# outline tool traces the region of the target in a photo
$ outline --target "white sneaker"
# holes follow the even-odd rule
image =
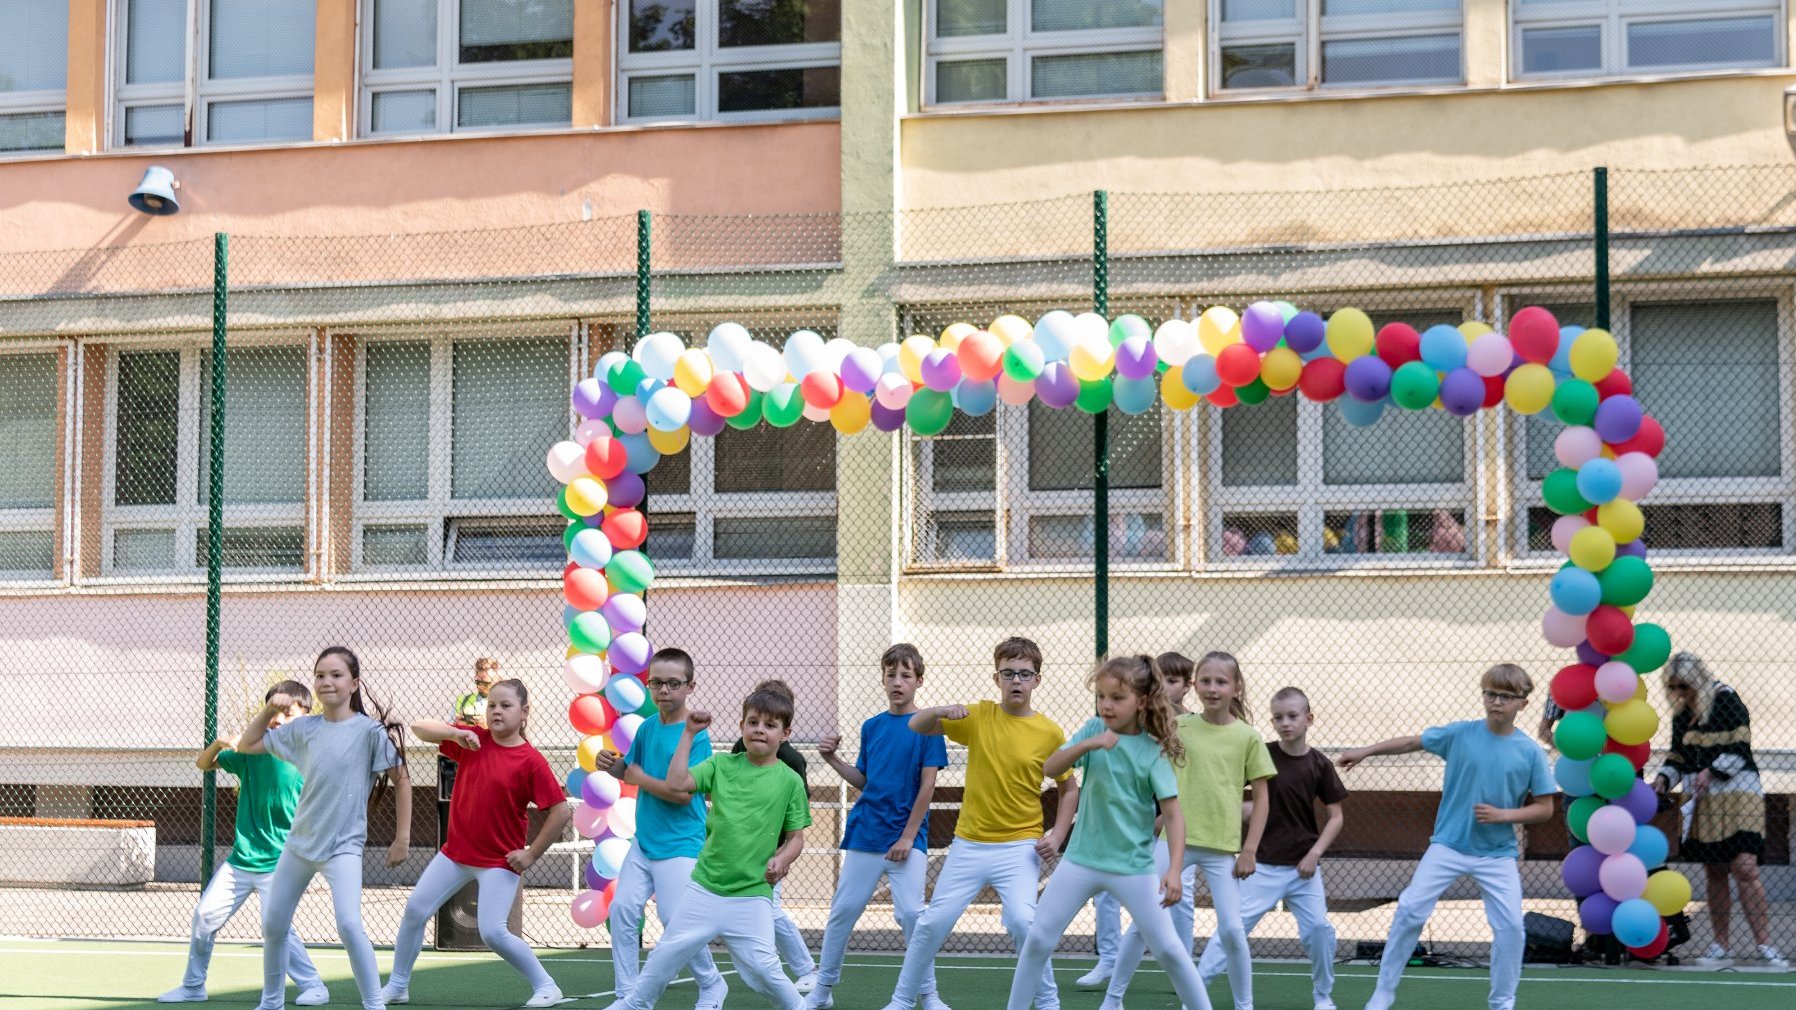
[[[183,986],[168,991],[157,998],[157,1002],[164,1003],[204,1002],[208,1000],[208,993],[203,989],[189,989]]]
[[[1732,958],[1727,949],[1718,943],[1711,943],[1704,953],[1694,960],[1696,964],[1708,967],[1718,967],[1732,964]]]
[[[722,1010],[724,1003],[729,991],[728,984],[720,978],[715,987],[710,989],[701,988],[698,997],[694,1010]]]
[[[802,1005],[804,1010],[830,1010],[833,1006],[832,986],[818,984],[807,997]]]
[[[1789,962],[1784,958],[1776,947],[1762,944],[1756,948],[1759,957],[1768,967],[1779,970],[1789,969]]]
[[[1123,1003],[1121,997],[1106,994],[1100,1006],[1099,1010],[1124,1010]]]
[[[1087,990],[1103,989],[1107,985],[1113,973],[1113,967],[1100,962],[1089,972],[1079,977],[1075,982],[1076,987]]]
[[[409,992],[407,987],[397,987],[390,982],[380,990],[380,995],[384,1003],[389,1006],[409,1003]]]
[[[939,993],[933,991],[920,995],[920,1010],[953,1010],[939,995]]]
[[[327,988],[321,985],[304,990],[295,999],[296,1005],[305,1006],[318,1006],[327,1004],[330,1000],[330,994]]]
[[[1322,995],[1317,995],[1315,999],[1313,1010],[1337,1010],[1337,1006],[1330,996]]]
[[[563,998],[562,991],[552,981],[549,985],[535,991],[529,1000],[524,1003],[524,1007],[535,1008],[548,1007],[558,1004]]]
[[[818,977],[815,971],[804,973],[794,984],[796,989],[801,995],[810,993],[817,987]]]

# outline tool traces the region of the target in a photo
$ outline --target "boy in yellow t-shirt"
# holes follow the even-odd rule
[[[1026,638],[1010,638],[996,646],[994,679],[1001,700],[923,709],[911,717],[910,728],[924,735],[941,734],[967,747],[968,761],[963,800],[955,834],[929,903],[911,935],[898,984],[887,1010],[912,1010],[937,952],[967,905],[988,885],[1000,895],[1003,924],[1020,949],[1033,921],[1039,888],[1041,860],[1059,850],[1077,807],[1078,787],[1070,772],[1062,776],[1054,829],[1044,832],[1040,795],[1044,763],[1065,741],[1061,728],[1031,708],[1031,696],[1039,682],[1042,658],[1039,646]],[[1045,967],[1034,1001],[1035,1010],[1058,1010],[1059,1000],[1050,965]],[[921,995],[925,1010],[940,1010],[941,1001],[932,993]]]

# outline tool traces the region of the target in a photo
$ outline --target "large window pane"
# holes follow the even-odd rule
[[[460,0],[459,62],[465,63],[568,58],[572,56],[573,18],[573,0]]]
[[[1229,88],[1289,87],[1296,84],[1296,47],[1292,44],[1275,44],[1225,47],[1222,51],[1222,87]]]
[[[1776,59],[1775,21],[1771,16],[1677,21],[1638,21],[1627,24],[1627,61],[1630,69],[1650,69],[1664,67],[1752,67],[1772,65]]]
[[[551,501],[557,488],[541,462],[548,446],[568,435],[568,405],[563,389],[568,385],[567,342],[563,339],[457,341],[453,349],[451,495],[457,499],[523,498]]]
[[[1522,33],[1522,71],[1526,74],[1551,74],[1578,71],[1599,71],[1602,66],[1601,25],[1528,29]]]
[[[178,451],[180,353],[176,351],[138,351],[121,353],[118,360],[114,481],[114,503],[121,506],[144,505],[171,505],[176,503]]]
[[[55,354],[43,353],[0,355],[0,509],[32,509],[53,507],[55,501],[58,388]]]
[[[802,421],[784,429],[763,425],[749,430],[725,429],[716,436],[714,489],[719,492],[835,491],[835,430],[826,424]]]
[[[1140,52],[1100,53],[1036,57],[1031,62],[1031,96],[1035,98],[1055,98],[1158,93],[1162,91],[1162,53],[1157,50]]]
[[[209,77],[214,80],[296,75],[310,76],[314,70],[315,0],[207,0],[210,11],[209,40]]]
[[[298,346],[233,348],[227,356],[226,417],[224,432],[224,487],[226,504],[259,503],[296,503],[304,501],[307,471],[306,460],[307,381],[306,348]],[[210,358],[202,355],[199,411],[198,501],[207,501],[210,450]]]
[[[1222,443],[1222,481],[1225,486],[1288,486],[1298,483],[1297,432],[1299,407],[1296,395],[1268,399],[1257,405],[1238,405],[1219,412]]]
[[[936,6],[935,36],[942,38],[996,34],[1003,34],[1007,29],[1006,0],[933,0]]]
[[[1031,28],[1038,32],[1090,30],[1160,25],[1162,18],[1162,0],[1031,0]]]
[[[1658,461],[1661,475],[1668,478],[1713,477],[1769,477],[1781,475],[1780,415],[1784,410],[1779,384],[1777,303],[1766,301],[1633,305],[1630,318],[1632,375],[1638,400],[1672,433]]]
[[[630,0],[629,51],[636,52],[678,51],[694,49],[696,43],[696,0]]]
[[[1411,411],[1388,405],[1378,423],[1358,429],[1345,421],[1338,404],[1328,404],[1323,413],[1323,458],[1325,483],[1333,485],[1356,484],[1456,484],[1465,480],[1464,420],[1438,410]]]
[[[65,89],[68,46],[68,0],[0,0],[0,23],[4,23],[5,31],[0,33],[0,92],[59,91]]]
[[[430,391],[430,348],[427,342],[382,342],[370,342],[365,351],[363,458],[363,498],[368,501],[425,499],[428,495]]]
[[[1323,82],[1332,85],[1414,83],[1449,83],[1461,80],[1460,35],[1454,34],[1375,39],[1324,41],[1322,48]]]
[[[840,105],[840,71],[837,66],[719,73],[718,77],[718,110],[724,113],[789,109],[832,108]]]
[[[719,47],[732,47],[832,42],[840,40],[840,0],[718,0],[719,26]]]
[[[313,136],[312,98],[305,97],[272,100],[215,102],[208,107],[207,139],[214,143],[243,143],[263,141],[309,141]]]
[[[957,414],[940,438],[919,441],[919,449],[930,453],[932,478],[931,489],[938,493],[979,492],[990,493],[996,489],[995,416],[973,417]]]
[[[0,115],[0,152],[59,150],[65,145],[65,114],[60,111]]]
[[[372,62],[375,69],[383,69],[433,66],[437,63],[438,0],[374,0],[374,15],[372,29]]]
[[[1029,487],[1033,490],[1062,490],[1087,489],[1094,486],[1094,417],[1073,409],[1054,410],[1034,401],[1029,406]],[[1113,408],[1108,411],[1108,428],[1110,437],[1109,482],[1113,490],[1160,487],[1163,435],[1159,403],[1147,413],[1131,416]]]
[[[187,23],[186,0],[127,0],[125,81],[130,84],[179,83],[186,78],[186,58],[185,39]]]
[[[571,122],[571,83],[470,88],[464,88],[459,92],[458,126],[473,128],[515,125],[565,125]]]

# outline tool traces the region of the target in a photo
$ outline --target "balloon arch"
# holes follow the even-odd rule
[[[666,331],[647,335],[629,353],[607,352],[572,390],[572,407],[583,418],[573,438],[550,448],[546,465],[557,480],[569,562],[563,573],[571,724],[583,737],[567,788],[582,799],[573,823],[596,847],[571,915],[584,928],[603,922],[635,824],[634,788],[593,770],[600,749],[627,751],[641,722],[656,712],[641,679],[653,651],[642,631],[653,566],[641,549],[648,533],[642,476],[694,436],[713,436],[724,429],[827,421],[845,436],[865,429],[940,434],[957,410],[973,416],[1036,399],[1051,408],[1144,413],[1158,399],[1179,412],[1206,401],[1222,409],[1294,392],[1312,401],[1338,401],[1349,423],[1370,426],[1386,409],[1443,410],[1460,418],[1505,403],[1519,415],[1549,411],[1566,426],[1553,445],[1560,466],[1543,480],[1544,503],[1556,514],[1551,542],[1568,560],[1552,579],[1541,631],[1552,646],[1576,650],[1576,660],[1551,679],[1551,698],[1567,712],[1555,731],[1557,781],[1570,798],[1566,819],[1580,845],[1563,861],[1562,881],[1577,899],[1587,932],[1612,935],[1639,957],[1653,957],[1667,945],[1667,923],[1691,898],[1688,879],[1664,867],[1670,843],[1650,821],[1658,798],[1640,777],[1660,718],[1648,702],[1644,675],[1666,664],[1672,647],[1664,628],[1632,619],[1653,585],[1638,502],[1655,484],[1664,431],[1637,403],[1610,333],[1562,326],[1542,307],[1517,311],[1505,334],[1477,321],[1419,331],[1398,322],[1376,329],[1364,311],[1345,307],[1326,319],[1285,302],[1261,302],[1239,315],[1224,306],[1154,327],[1140,317],[1049,312],[1033,325],[1014,314],[872,349],[800,329],[777,350],[734,322],[716,326],[701,349]]]

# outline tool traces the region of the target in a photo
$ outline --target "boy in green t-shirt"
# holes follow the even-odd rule
[[[217,739],[195,759],[200,770],[224,769],[239,780],[233,848],[203,891],[193,918],[188,965],[182,984],[159,997],[161,1003],[207,1001],[206,977],[216,935],[254,891],[265,904],[274,870],[286,840],[303,781],[295,766],[267,754],[240,754],[234,748],[234,740]],[[289,933],[286,970],[300,991],[295,1003],[306,1006],[323,1005],[330,995],[296,931]],[[269,722],[271,727],[309,713],[312,693],[302,684],[290,680],[278,683],[265,694],[265,701],[278,693],[295,699],[292,705]]]
[[[801,996],[783,972],[774,943],[773,885],[782,880],[803,848],[803,829],[811,824],[806,786],[802,778],[779,761],[778,750],[791,734],[794,709],[791,695],[761,688],[744,699],[740,729],[745,752],[714,756],[689,769],[691,742],[713,722],[709,712],[691,711],[669,763],[666,782],[670,788],[711,797],[705,840],[683,899],[628,996],[613,1003],[610,1010],[650,1010],[680,969],[713,939],[722,937],[740,976],[779,1010],[799,1010]]]

